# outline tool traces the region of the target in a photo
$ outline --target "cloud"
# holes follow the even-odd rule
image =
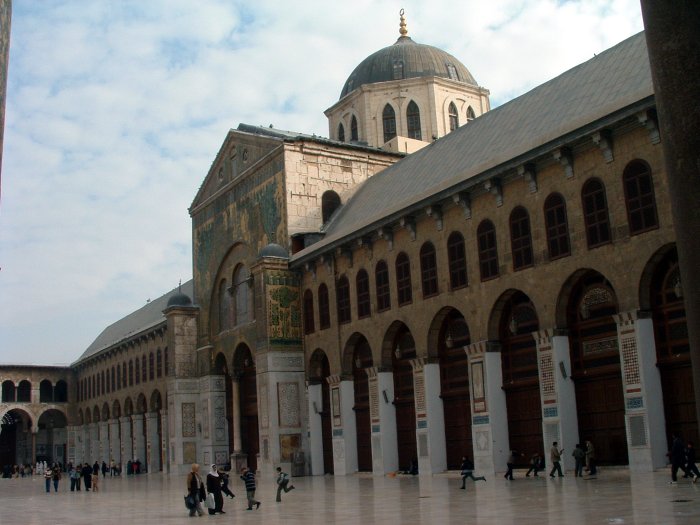
[[[191,224],[187,210],[229,128],[241,122],[327,135],[327,123],[322,111],[337,101],[342,85],[356,65],[371,53],[394,42],[398,36],[398,8],[395,3],[360,0],[354,3],[204,0],[96,2],[47,0],[40,2],[14,2],[2,185],[2,221],[0,229],[0,344],[3,362],[72,362],[106,326],[191,277]],[[515,97],[642,29],[637,0],[569,2],[496,0],[492,2],[436,0],[432,2],[404,1],[410,35],[417,41],[443,48],[461,60],[482,85],[490,89],[493,106]]]

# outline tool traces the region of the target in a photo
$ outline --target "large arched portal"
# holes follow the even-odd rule
[[[579,431],[582,440],[591,439],[595,446],[597,461],[602,464],[628,464],[624,400],[618,343],[617,325],[613,316],[618,310],[616,295],[610,283],[599,273],[591,270],[580,276],[572,288],[568,303],[567,316],[570,338],[572,377],[575,383]]]
[[[354,407],[356,424],[357,442],[358,470],[362,472],[372,472],[371,426],[368,377],[366,369],[373,366],[372,354],[369,344],[364,336],[358,335],[353,343],[352,360],[352,369],[354,392]]]
[[[0,466],[28,463],[33,464],[35,460],[32,456],[32,448],[31,435],[32,421],[29,415],[25,411],[17,409],[12,409],[2,415],[0,419]]]
[[[233,383],[226,358],[223,353],[218,353],[215,358],[213,371],[215,375],[223,375],[225,379],[226,397],[225,405],[226,411],[228,446],[229,454],[235,450],[234,441],[234,406]],[[232,465],[232,469],[236,466]]]
[[[36,439],[36,461],[45,461],[49,464],[56,462],[66,463],[67,443],[67,419],[64,413],[55,409],[50,409],[41,414],[38,420],[38,431]]]
[[[501,347],[503,386],[506,396],[509,442],[510,449],[522,453],[520,463],[527,462],[527,458],[534,452],[544,453],[544,447],[542,433],[542,417],[538,370],[536,342],[532,334],[539,329],[537,312],[530,298],[521,291],[511,291],[504,296],[498,330]]]
[[[236,350],[234,356],[234,363],[235,371],[239,378],[241,443],[242,453],[247,456],[247,464],[253,471],[257,470],[257,457],[259,453],[259,439],[258,416],[256,370],[255,362],[251,352],[247,345],[241,344]]]
[[[399,469],[405,471],[411,471],[413,463],[417,463],[416,427],[416,417],[412,360],[416,358],[415,342],[409,328],[402,324],[397,330],[393,339],[392,365],[394,385],[394,403],[396,412],[397,440],[399,464]]]
[[[330,396],[330,388],[327,379],[330,375],[330,366],[328,358],[323,350],[317,349],[312,355],[310,362],[310,381],[321,385],[321,401],[322,406],[318,408],[321,419],[321,429],[323,453],[324,474],[334,474],[332,438],[332,420]]]

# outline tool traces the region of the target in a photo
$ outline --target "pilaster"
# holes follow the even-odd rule
[[[370,406],[371,430],[371,438],[373,471],[374,475],[384,475],[398,470],[398,448],[395,405],[391,402],[394,398],[394,385],[392,372],[382,371],[376,367],[365,369],[368,375]]]
[[[416,438],[419,468],[419,475],[429,475],[445,471],[447,467],[446,456],[445,426],[443,405],[440,396],[441,389],[439,364],[430,362],[425,358],[418,358],[412,360],[416,417]]]
[[[322,385],[319,383],[312,383],[307,386],[308,407],[307,412],[309,415],[309,431],[310,453],[311,475],[324,475],[322,419],[321,412],[327,408],[323,406]]]
[[[158,429],[159,423],[159,412],[149,412],[144,415],[146,430],[146,453],[145,460],[148,472],[159,472],[161,468],[161,441]]]
[[[199,424],[201,428],[201,450],[200,461],[205,465],[215,464],[222,465],[229,461],[228,440],[226,414],[226,398],[225,375],[210,375],[199,378]]]
[[[120,418],[121,442],[122,473],[126,474],[126,463],[129,461],[134,459],[133,453],[132,428],[131,416],[125,416]]]
[[[100,447],[99,460],[107,462],[109,465],[110,455],[109,428],[109,421],[102,421],[99,423]]]
[[[133,440],[133,460],[137,459],[147,468],[146,457],[146,441],[144,433],[145,428],[144,425],[144,414],[133,414],[131,417],[132,422]]]
[[[110,462],[113,458],[116,464],[121,464],[122,460],[121,451],[121,436],[119,419],[115,418],[109,420],[108,424],[109,426],[109,448]]]
[[[355,473],[358,469],[357,444],[357,431],[355,415],[353,410],[354,402],[354,384],[352,380],[338,375],[332,375],[327,378],[330,388],[333,446],[334,475],[339,476]]]

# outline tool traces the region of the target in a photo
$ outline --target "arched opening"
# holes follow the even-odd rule
[[[215,358],[213,372],[216,375],[223,375],[225,379],[225,384],[226,392],[225,397],[228,443],[229,453],[235,450],[234,441],[234,409],[233,382],[225,356],[223,353],[218,353]]]
[[[67,419],[64,413],[55,409],[49,409],[40,416],[37,423],[38,429],[36,440],[36,461],[46,461],[48,465],[57,462],[66,463],[67,449]]]
[[[700,437],[698,433],[698,424],[695,408],[694,388],[691,365],[687,323],[683,297],[683,290],[680,275],[677,250],[673,246],[657,264],[651,281],[650,294],[658,366],[662,385],[667,438],[674,434],[680,436],[684,440],[698,443]]]
[[[352,348],[352,371],[354,390],[354,405],[353,409],[355,413],[357,441],[358,470],[362,472],[372,472],[371,425],[370,413],[369,384],[366,369],[373,366],[372,352],[369,344],[364,336],[357,334],[348,343],[348,349]]]
[[[330,388],[327,379],[330,375],[330,366],[328,358],[323,350],[317,349],[313,354],[310,361],[310,368],[311,374],[309,379],[311,383],[316,383],[321,385],[322,396],[321,401],[322,406],[318,408],[321,419],[322,441],[324,474],[334,474],[332,437],[332,420],[330,396]]]
[[[154,390],[150,398],[150,412],[156,415],[155,421],[156,427],[156,442],[151,442],[147,452],[150,456],[147,463],[150,467],[151,471],[162,471],[165,460],[164,456],[161,412],[163,407],[162,397],[158,390]]]
[[[469,387],[468,357],[464,347],[471,343],[469,329],[465,319],[459,311],[454,309],[450,309],[446,312],[441,312],[442,318],[437,339],[437,347],[440,371],[441,392],[440,397],[442,397],[445,427],[447,470],[455,470],[460,468],[462,455],[473,458],[472,427],[472,418]]]
[[[627,464],[628,460],[623,389],[618,345],[617,326],[613,316],[618,310],[616,295],[610,283],[599,273],[591,270],[582,274],[572,287],[567,309],[567,323],[569,327],[572,375],[575,385],[579,430],[582,440],[590,439],[595,444],[597,461],[601,464]]]
[[[401,324],[396,331],[391,346],[394,350],[391,354],[394,385],[394,404],[396,412],[397,438],[399,465],[399,470],[410,471],[412,463],[417,462],[416,427],[416,418],[412,361],[416,356],[415,343],[411,332],[405,325]]]
[[[325,224],[331,217],[335,211],[339,208],[341,204],[341,200],[338,194],[335,191],[329,190],[324,192],[322,196],[322,223]]]
[[[67,402],[68,392],[67,383],[63,380],[58,380],[54,387],[54,402],[61,403]]]
[[[240,412],[241,444],[241,452],[247,456],[247,464],[253,471],[257,470],[257,457],[259,453],[259,441],[256,368],[254,359],[250,350],[245,344],[241,344],[236,350],[234,356],[234,365],[235,371],[239,378]]]
[[[351,120],[351,139],[349,139],[353,142],[357,142],[359,140],[358,129],[358,124],[357,119],[353,114],[353,116]]]
[[[451,102],[448,109],[449,123],[449,132],[456,130],[459,126],[459,120],[457,108],[453,101]]]
[[[30,381],[26,380],[21,380],[17,388],[17,402],[31,402],[31,385]]]
[[[30,416],[22,410],[16,409],[12,409],[1,416],[0,421],[0,466],[27,463],[34,464],[35,460],[32,456],[31,443],[31,435],[32,421]]]
[[[384,108],[382,113],[383,127],[384,143],[385,143],[396,137],[396,123],[395,110],[390,104],[386,104]]]
[[[252,319],[253,306],[252,303],[253,298],[252,287],[253,281],[249,270],[246,266],[239,264],[234,271],[232,279],[232,294],[234,298],[234,326],[239,326],[249,323]]]
[[[110,412],[109,405],[105,402],[102,407],[101,414],[101,420],[107,422],[105,421],[109,421],[110,417]]]
[[[532,334],[539,329],[537,312],[529,297],[522,292],[513,290],[505,293],[499,301],[501,311],[498,328],[501,351],[503,386],[505,392],[508,421],[509,448],[525,454],[521,462],[525,462],[535,452],[544,453],[542,430],[542,414],[539,384],[536,342]]]
[[[407,125],[408,137],[414,139],[418,140],[422,140],[421,126],[420,115],[420,111],[417,104],[412,100],[407,107]]]
[[[43,379],[40,384],[40,403],[49,403],[53,402],[53,387],[52,383],[47,379]]]
[[[12,403],[16,401],[16,391],[14,382],[10,380],[6,380],[2,382],[2,402],[7,403]]]
[[[337,136],[337,140],[341,142],[345,142],[345,129],[343,124],[339,122]]]

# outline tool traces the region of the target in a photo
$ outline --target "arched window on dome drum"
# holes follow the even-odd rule
[[[607,202],[605,188],[601,181],[595,178],[587,181],[584,185],[582,191],[582,196],[584,216],[588,246],[588,248],[592,248],[606,244],[611,241],[611,235]]]
[[[469,122],[475,119],[476,117],[475,113],[472,107],[470,105],[467,109],[467,121]]]
[[[398,301],[399,306],[403,306],[412,302],[412,292],[410,268],[410,261],[408,257],[405,253],[400,253],[397,257],[395,267],[396,265],[396,277]]]
[[[357,314],[359,319],[370,316],[370,300],[369,281],[369,277],[366,271],[363,269],[358,272],[356,279],[357,307]]]
[[[354,115],[351,120],[351,138],[350,140],[354,142],[359,140],[358,131],[358,124],[357,119]]]
[[[423,296],[425,298],[438,294],[437,266],[436,253],[433,243],[425,242],[421,248],[420,254],[421,277]]]
[[[448,109],[449,121],[449,131],[453,131],[459,127],[459,121],[458,114],[456,105],[452,102],[451,102]]]
[[[382,260],[377,263],[375,270],[375,281],[377,301],[377,311],[381,312],[389,309],[391,305],[389,275],[387,263]]]
[[[407,108],[407,115],[408,137],[414,139],[418,140],[422,140],[421,130],[420,113],[419,109],[417,105],[414,101],[411,101]]]
[[[324,192],[322,196],[322,222],[325,224],[331,217],[335,211],[339,208],[341,204],[341,200],[338,194],[335,191],[329,190]]]
[[[495,227],[491,221],[487,219],[481,222],[477,230],[477,237],[479,258],[481,278],[482,282],[499,276],[497,247]]]
[[[512,254],[513,268],[515,271],[526,268],[531,267],[533,263],[532,241],[531,236],[529,216],[525,208],[518,206],[511,212],[510,219],[511,248]]]
[[[450,276],[450,288],[453,290],[466,286],[468,284],[464,238],[459,232],[453,232],[449,237],[447,242],[448,264]]]
[[[342,123],[340,123],[338,127],[338,141],[343,142],[345,142],[345,132],[344,127]]]
[[[566,205],[564,198],[559,193],[553,193],[547,197],[544,206],[545,224],[547,239],[549,259],[552,260],[570,255],[570,246]]]
[[[350,291],[348,278],[344,276],[337,281],[336,288],[337,309],[338,321],[340,323],[346,323],[350,322],[351,318]]]
[[[326,329],[330,327],[330,317],[329,300],[328,289],[325,283],[320,285],[318,291],[319,313],[319,324],[321,330]]]
[[[383,117],[383,123],[384,141],[385,143],[396,137],[396,121],[395,112],[393,108],[390,104],[386,104],[383,110],[382,119]]]
[[[623,181],[629,228],[631,235],[645,232],[658,227],[658,221],[653,184],[650,168],[645,162],[636,159],[627,165],[623,173]]]
[[[311,290],[306,290],[304,294],[303,303],[303,309],[304,333],[309,334],[313,333],[315,329],[314,324],[314,309],[313,294]]]

